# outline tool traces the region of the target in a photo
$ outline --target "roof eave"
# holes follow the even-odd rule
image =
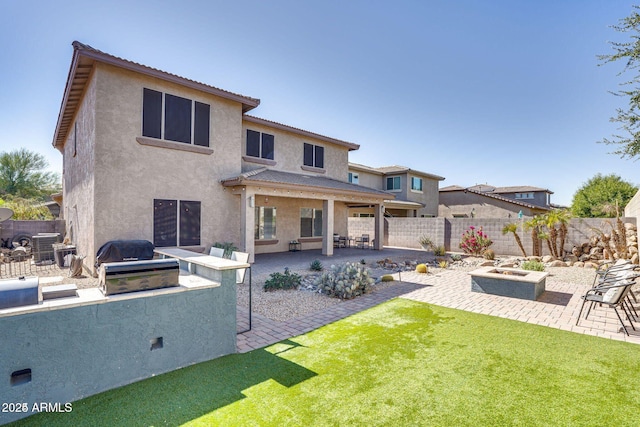
[[[275,128],[281,130],[320,140],[345,147],[352,151],[357,150],[360,148],[359,144],[349,142],[333,138],[315,133],[276,122],[261,118],[244,114],[243,120],[253,123]]]
[[[242,177],[237,177],[220,181],[222,185],[226,187],[245,186],[257,186],[269,188],[308,191],[324,192],[332,194],[336,194],[345,196],[366,197],[378,199],[382,200],[389,199],[390,196],[396,198],[393,195],[375,190],[373,192],[363,191],[354,191],[343,189],[339,189],[326,187],[287,183],[280,183],[271,181],[255,179],[246,179]]]

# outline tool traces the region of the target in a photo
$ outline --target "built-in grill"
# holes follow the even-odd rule
[[[150,242],[146,240],[114,240],[106,243],[99,248],[96,257],[96,269],[103,263],[142,260],[151,260],[154,256],[154,245]]]
[[[178,286],[179,268],[179,263],[177,259],[158,259],[154,260],[130,261],[111,263],[103,263],[100,268],[99,281],[102,291],[106,295],[111,295],[130,292],[156,289],[175,286]]]
[[[16,279],[6,279],[0,280],[0,309],[30,305],[38,305],[41,299],[39,285],[39,278],[35,276],[31,277],[20,277]]]

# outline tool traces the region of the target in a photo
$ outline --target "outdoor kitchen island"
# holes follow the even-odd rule
[[[177,286],[107,295],[97,288],[77,290],[77,296],[53,299],[22,306],[0,309],[0,367],[0,394],[6,402],[26,402],[28,408],[39,402],[66,404],[94,394],[180,368],[236,352],[236,271],[249,265],[225,259],[215,259],[186,251],[174,252],[181,265]],[[30,415],[29,412],[0,413],[0,425]]]

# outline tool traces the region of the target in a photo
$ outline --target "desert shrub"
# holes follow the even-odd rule
[[[451,256],[451,260],[454,261],[460,261],[462,260],[462,256],[459,254],[452,254]]]
[[[231,258],[231,255],[233,251],[237,251],[239,249],[231,242],[215,242],[212,246],[214,247],[223,249],[224,251],[223,257],[228,259]]]
[[[323,267],[322,263],[318,260],[317,259],[313,261],[312,261],[310,265],[310,270],[317,271],[322,271]]]
[[[525,270],[534,271],[544,271],[545,267],[543,263],[538,261],[526,261],[522,263],[521,268]]]
[[[285,267],[284,274],[277,272],[272,273],[269,278],[265,282],[264,287],[263,287],[265,291],[293,289],[297,288],[301,283],[301,276],[295,273],[291,273],[288,267]]]
[[[440,260],[438,264],[441,269],[445,269],[448,268],[449,263],[445,260],[442,260],[441,262]]]
[[[428,272],[428,268],[426,264],[418,264],[415,271],[418,273],[420,273],[424,274]]]
[[[331,266],[331,270],[325,272],[317,279],[316,284],[321,292],[331,296],[343,299],[350,299],[366,293],[370,290],[370,286],[375,280],[370,278],[368,270],[357,264],[348,262],[342,265]]]
[[[383,282],[387,282],[394,281],[394,280],[393,276],[389,275],[384,275],[381,277],[381,281]]]
[[[482,226],[476,229],[474,226],[470,226],[468,230],[463,233],[459,246],[465,253],[475,255],[480,255],[493,243],[482,230]]]
[[[425,235],[424,235],[419,238],[419,242],[421,246],[425,249],[429,249],[433,250],[434,246],[435,246],[433,240],[429,237]]]
[[[486,249],[483,253],[483,257],[488,260],[494,260],[495,258],[495,252],[491,249]]]
[[[446,254],[446,250],[444,246],[437,246],[433,248],[433,251],[435,256],[445,256]]]

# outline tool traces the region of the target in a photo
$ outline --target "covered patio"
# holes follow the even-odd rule
[[[321,176],[313,176],[260,168],[222,181],[222,185],[240,198],[241,243],[243,251],[251,254],[251,263],[255,254],[286,252],[293,248],[302,250],[321,249],[322,255],[332,256],[334,252],[334,234],[346,236],[348,232],[347,225],[348,209],[350,205],[369,205],[373,207],[375,222],[375,235],[371,237],[374,249],[382,250],[383,239],[374,237],[384,235],[384,201],[390,197],[386,192]]]

